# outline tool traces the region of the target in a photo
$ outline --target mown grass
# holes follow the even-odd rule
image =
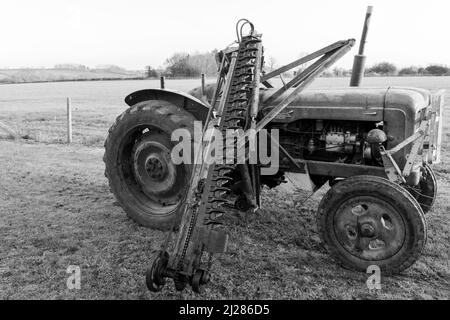
[[[246,222],[231,214],[227,221],[227,227],[230,233],[229,253],[215,257],[213,265],[213,280],[201,296],[188,291],[177,293],[170,282],[159,294],[149,294],[144,283],[144,275],[152,251],[158,249],[167,234],[139,226],[125,215],[110,193],[103,174],[102,149],[94,147],[0,141],[0,149],[9,151],[0,153],[0,212],[2,240],[0,244],[0,299],[263,299],[448,299],[450,273],[448,254],[450,243],[448,212],[450,208],[449,152],[445,154],[444,163],[436,167],[440,192],[435,208],[427,215],[429,238],[423,255],[415,265],[401,274],[382,278],[382,290],[370,291],[366,286],[367,274],[343,269],[333,261],[321,244],[315,224],[315,211],[324,190],[304,203],[294,203],[305,198],[303,193],[293,193],[283,189],[263,190],[263,208]],[[70,264],[81,267],[81,290],[68,290],[65,284],[69,275],[65,272]]]

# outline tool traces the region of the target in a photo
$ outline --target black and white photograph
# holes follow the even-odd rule
[[[185,1],[135,0],[1,0],[0,99],[0,300],[141,300],[148,309],[154,302],[172,302],[161,308],[175,318],[270,318],[290,306],[299,310],[311,300],[450,300],[450,52],[450,2],[443,0],[344,0]]]

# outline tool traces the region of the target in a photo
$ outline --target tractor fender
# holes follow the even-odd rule
[[[128,106],[132,106],[140,102],[151,100],[159,100],[166,101],[184,109],[190,113],[198,120],[205,122],[209,111],[209,107],[203,102],[197,98],[191,95],[184,92],[174,90],[162,89],[145,89],[134,92],[130,94],[125,98],[125,102]]]

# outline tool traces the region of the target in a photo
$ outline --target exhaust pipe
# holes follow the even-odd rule
[[[360,42],[359,50],[357,55],[355,55],[354,59],[350,84],[351,87],[357,87],[361,85],[362,79],[364,75],[366,55],[365,57],[364,52],[369,25],[373,7],[368,5],[367,9],[364,25]]]

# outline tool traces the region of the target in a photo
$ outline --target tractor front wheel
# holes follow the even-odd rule
[[[383,271],[387,273],[397,273],[409,267],[419,258],[426,242],[426,224],[423,212],[418,202],[410,193],[400,186],[384,178],[373,176],[354,176],[337,183],[329,190],[320,203],[317,218],[319,232],[324,243],[333,257],[345,267],[365,272],[370,265],[377,265]]]

